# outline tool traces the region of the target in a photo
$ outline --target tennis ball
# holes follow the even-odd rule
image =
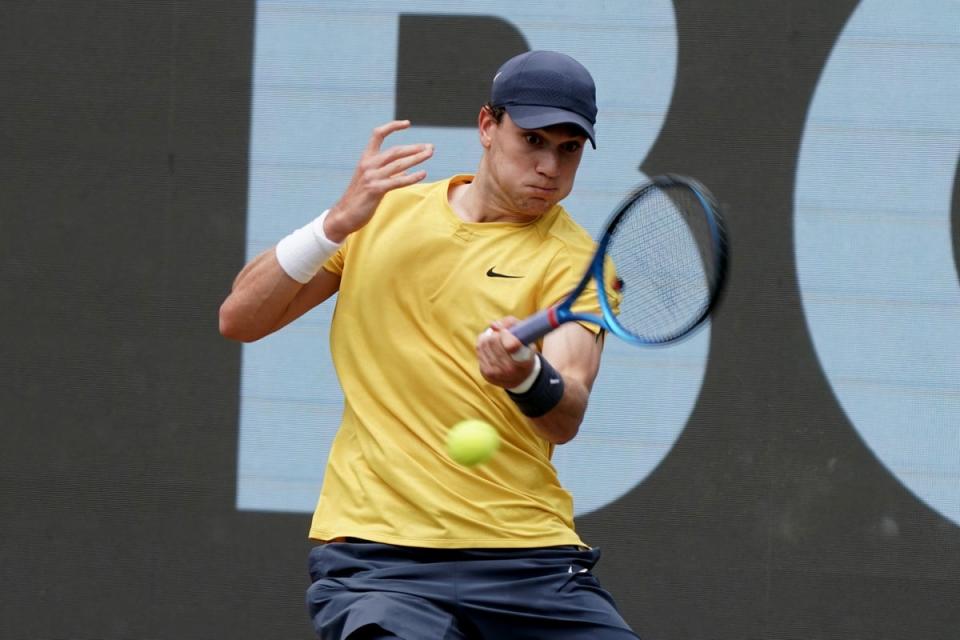
[[[499,436],[495,428],[488,423],[478,419],[468,419],[458,423],[451,428],[447,436],[447,446],[449,454],[454,461],[466,466],[473,466],[487,461],[492,457],[499,445]]]

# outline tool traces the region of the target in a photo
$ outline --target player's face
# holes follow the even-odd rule
[[[578,128],[564,125],[532,130],[519,128],[506,113],[498,125],[489,114],[487,120],[481,119],[481,141],[486,150],[489,174],[504,206],[517,213],[528,215],[541,215],[567,196],[571,191],[587,138]]]

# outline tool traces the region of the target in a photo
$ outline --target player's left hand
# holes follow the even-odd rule
[[[520,342],[508,329],[519,321],[514,317],[510,316],[494,322],[477,338],[476,349],[481,374],[488,382],[507,389],[520,385],[530,374],[534,366],[531,349]]]

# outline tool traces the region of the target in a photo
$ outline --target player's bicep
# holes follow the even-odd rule
[[[599,370],[603,344],[603,332],[595,333],[575,322],[570,322],[562,325],[544,337],[542,351],[545,358],[568,381],[572,379],[580,382],[590,391]]]
[[[315,277],[303,286],[291,302],[273,330],[275,331],[285,326],[328,299],[338,291],[341,279],[340,275],[321,268]]]

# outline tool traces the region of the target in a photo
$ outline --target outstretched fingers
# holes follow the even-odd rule
[[[411,122],[407,120],[396,120],[379,126],[375,128],[344,194],[331,209],[325,224],[325,230],[329,237],[337,241],[367,224],[384,196],[389,191],[414,184],[423,180],[427,175],[425,170],[407,171],[431,157],[434,152],[433,144],[407,144],[380,150],[386,138],[394,132],[408,128]]]
[[[379,152],[386,137],[397,131],[409,128],[412,123],[408,120],[395,120],[376,127],[373,131],[367,147],[365,151],[368,153],[375,154]]]
[[[430,144],[419,144],[393,148],[381,154],[382,164],[377,171],[378,177],[389,180],[395,178],[401,181],[408,177],[406,171],[430,158],[434,152],[434,146]],[[411,175],[422,174],[421,178],[426,176],[425,170],[420,170]]]

